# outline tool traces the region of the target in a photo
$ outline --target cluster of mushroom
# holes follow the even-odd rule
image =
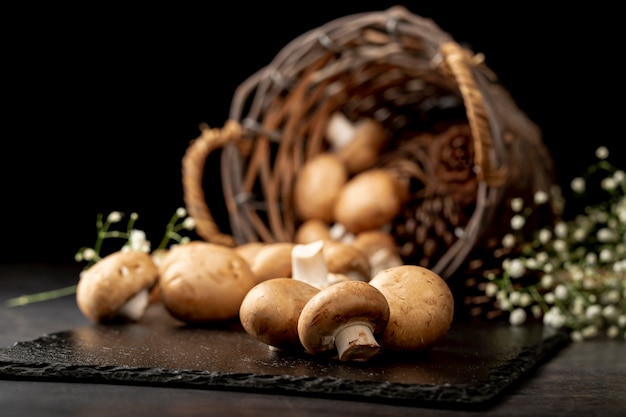
[[[408,198],[408,182],[391,171],[376,164],[381,154],[390,141],[390,135],[379,122],[371,118],[364,118],[353,124],[340,112],[333,114],[326,129],[327,149],[307,160],[298,172],[294,186],[294,209],[300,224],[295,236],[295,243],[306,243],[321,239],[330,239],[350,243],[366,252],[372,265],[372,275],[385,268],[402,264],[393,239],[387,231],[393,219],[399,215]]]
[[[369,280],[350,278],[340,273],[329,273],[324,249],[337,243],[319,240],[306,244],[294,244],[291,251],[292,259],[291,275],[266,279],[254,286],[246,295],[241,305],[239,314],[242,325],[247,333],[276,350],[304,351],[314,355],[337,358],[342,361],[366,361],[382,350],[401,352],[415,352],[424,350],[432,346],[446,334],[452,322],[454,310],[454,301],[447,283],[435,273],[425,268],[411,265],[401,265],[382,270]]]
[[[405,265],[384,269],[368,280],[366,261],[348,262],[337,257],[337,248],[350,247],[339,242],[317,240],[308,244],[284,243],[247,244],[235,248],[199,241],[173,247],[159,258],[139,251],[119,251],[102,259],[81,274],[76,293],[78,307],[88,318],[100,323],[140,320],[150,302],[160,302],[173,317],[190,324],[204,324],[239,319],[246,332],[273,349],[305,351],[311,354],[335,357],[343,361],[366,361],[383,349],[394,351],[420,351],[431,346],[448,332],[453,317],[453,297],[445,281],[427,268]]]

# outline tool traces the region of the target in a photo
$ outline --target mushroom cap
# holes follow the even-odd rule
[[[255,277],[257,283],[273,278],[284,277],[291,277],[292,271],[292,267],[291,252],[295,244],[290,242],[277,242],[275,243],[268,243],[259,249],[249,262],[250,268]]]
[[[114,320],[118,318],[118,312],[127,302],[141,291],[150,289],[156,284],[158,277],[158,270],[151,256],[145,252],[135,251],[117,251],[103,258],[81,273],[76,292],[76,301],[81,312],[88,318],[96,322],[105,322]]]
[[[263,242],[248,242],[235,247],[234,246],[234,250],[241,256],[251,265],[252,261],[261,248],[262,248],[267,244]]]
[[[295,243],[302,244],[310,243],[319,240],[328,240],[332,239],[329,224],[319,219],[310,219],[303,222],[296,231],[295,237],[294,239]]]
[[[401,189],[398,181],[387,170],[375,168],[362,172],[354,176],[345,184],[336,200],[334,211],[335,220],[343,225],[347,231],[356,234],[366,230],[377,229],[391,222],[401,211],[404,201],[404,193]]]
[[[329,273],[341,274],[346,275],[352,280],[369,281],[371,277],[369,260],[367,256],[364,252],[357,248],[348,244],[336,241],[328,240],[324,242],[323,254],[327,267]]]
[[[333,221],[333,207],[341,189],[348,180],[348,174],[346,168],[336,155],[324,151],[305,162],[296,177],[294,188],[294,206],[297,216],[302,220],[319,219],[329,223]]]
[[[194,241],[171,249],[162,261],[159,268],[160,276],[159,283],[161,301],[172,316],[185,322],[192,323],[214,322],[237,318],[241,303],[246,294],[257,282],[247,262],[230,247],[199,241]]]
[[[259,283],[249,291],[242,302],[239,315],[242,326],[249,335],[266,344],[281,349],[302,349],[297,332],[297,323],[302,309],[312,296],[320,290],[305,282],[284,277],[286,278],[274,278]]]
[[[349,142],[336,151],[337,156],[345,165],[350,176],[370,168],[375,164],[381,153],[382,149],[388,140],[388,135],[381,123],[374,119],[369,118],[365,118],[360,120],[355,124],[353,137]]]
[[[373,229],[364,231],[356,235],[351,244],[355,247],[363,251],[368,257],[372,276],[384,269],[391,267],[399,266],[404,264],[395,240],[393,236],[389,233],[379,229]]]
[[[421,351],[431,346],[447,333],[452,323],[454,312],[454,300],[452,292],[444,279],[429,269],[413,265],[403,265],[383,270],[373,277],[369,284],[380,290],[388,301],[390,309],[390,317],[389,322],[379,340],[383,349],[393,351]]]
[[[353,323],[366,324],[371,330],[372,334],[376,335],[381,333],[388,323],[390,311],[387,301],[381,292],[366,282],[349,280],[339,282],[323,289],[312,297],[302,309],[297,325],[300,342],[307,352],[314,354],[329,354],[336,353],[335,337],[340,330]]]

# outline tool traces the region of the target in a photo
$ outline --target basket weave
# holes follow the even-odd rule
[[[489,251],[509,229],[510,198],[520,197],[530,204],[536,191],[550,191],[554,180],[552,159],[542,142],[540,129],[520,111],[482,58],[457,43],[430,20],[415,15],[400,6],[383,11],[352,15],[332,21],[293,40],[269,64],[243,82],[235,92],[229,117],[222,128],[201,127],[201,135],[190,144],[183,160],[183,186],[185,205],[196,222],[198,235],[208,241],[231,246],[256,241],[292,241],[300,221],[294,212],[293,187],[298,171],[305,161],[327,149],[325,130],[332,113],[339,111],[355,122],[365,116],[380,121],[393,139],[381,153],[377,165],[410,180],[410,197],[402,215],[393,221],[392,233],[406,263],[425,265],[448,280],[466,262]],[[211,191],[204,178],[207,156],[220,151],[221,186],[230,221],[230,233],[224,233],[212,218],[206,198]],[[532,216],[537,224],[552,221],[552,210],[537,210]]]

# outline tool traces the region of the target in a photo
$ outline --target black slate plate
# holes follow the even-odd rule
[[[424,354],[400,355],[383,352],[366,363],[347,363],[315,357],[302,353],[277,352],[246,334],[237,323],[206,328],[190,327],[176,321],[159,306],[152,306],[139,324],[90,325],[48,335],[0,350],[0,378],[181,387],[234,390],[379,402],[418,406],[478,408],[491,404],[510,387],[566,344],[569,339],[567,334],[550,330],[538,324],[512,328],[507,323],[463,321],[455,322],[442,342]]]

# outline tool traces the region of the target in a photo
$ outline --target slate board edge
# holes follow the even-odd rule
[[[256,374],[190,370],[176,370],[161,368],[137,368],[125,366],[62,365],[50,363],[17,361],[11,358],[10,348],[0,348],[0,378],[39,381],[154,386],[239,391],[361,401],[410,406],[445,408],[481,409],[491,405],[524,376],[538,367],[568,343],[570,337],[564,332],[558,332],[531,347],[524,347],[517,356],[499,367],[492,369],[487,380],[474,384],[440,385],[410,384],[342,379],[330,377],[297,377],[285,375]],[[15,345],[34,343],[45,337],[54,337],[54,333],[29,342],[19,342]]]

